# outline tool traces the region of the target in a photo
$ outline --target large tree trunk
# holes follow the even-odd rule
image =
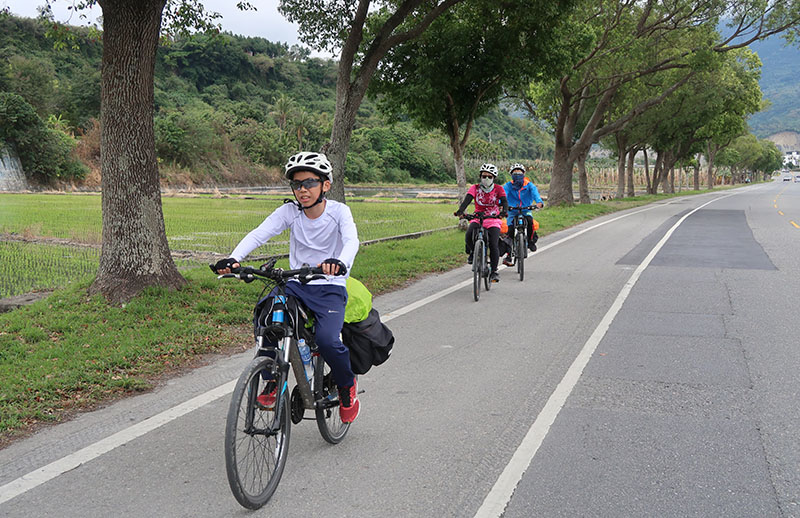
[[[707,142],[707,158],[708,164],[707,171],[708,169],[707,184],[708,190],[713,189],[714,185],[714,176],[713,171],[714,161],[717,150],[715,146],[711,142]]]
[[[662,177],[662,173],[664,158],[664,153],[658,151],[654,167],[652,180],[650,194],[658,194],[658,187],[661,181]]]
[[[346,94],[343,96],[337,95],[337,102],[330,141],[323,146],[321,151],[326,154],[332,166],[334,177],[328,197],[337,201],[344,203],[345,199],[344,183],[346,168],[346,159],[350,144],[354,124],[359,102],[354,106],[349,102],[350,95]]]
[[[694,167],[694,179],[693,177],[694,183],[694,190],[699,191],[700,187],[700,168],[699,157],[697,157],[696,161],[693,167]]]
[[[579,199],[581,204],[590,204],[591,200],[589,192],[588,179],[588,174],[586,166],[586,161],[588,154],[588,150],[580,153],[576,161],[579,179]]]
[[[557,143],[554,154],[553,167],[548,195],[548,206],[568,205],[570,206],[574,204],[573,190],[572,186],[573,172],[573,162],[568,161],[569,149]]]
[[[458,188],[458,196],[459,200],[463,200],[467,190],[466,183],[464,157],[464,146],[462,146],[457,138],[453,139],[451,138],[450,142],[453,153],[454,163]]]
[[[622,134],[619,132],[615,134],[615,138],[617,147],[617,181],[617,186],[616,197],[620,198],[624,197],[625,183],[625,161],[626,155],[625,150],[626,144],[626,140]]]
[[[637,152],[637,148],[633,148],[629,150],[627,155],[628,159],[626,171],[627,183],[627,190],[626,195],[629,197],[635,197],[634,173],[635,175],[635,156]]]
[[[647,148],[643,149],[644,167],[644,171],[646,182],[646,191],[649,195],[651,192],[651,181],[650,177],[649,168]]]
[[[101,95],[102,242],[102,247],[97,276],[90,288],[90,293],[100,293],[113,302],[127,301],[145,288],[154,285],[178,288],[186,283],[172,260],[165,233],[155,149],[153,118],[154,92],[154,64],[165,0],[142,0],[135,2],[120,0],[99,0],[103,13],[103,43]]]

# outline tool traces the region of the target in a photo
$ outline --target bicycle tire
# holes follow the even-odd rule
[[[524,280],[524,257],[526,244],[525,241],[525,236],[523,232],[519,232],[516,237],[517,259],[517,271],[519,275],[519,280],[522,281]]]
[[[328,407],[319,407],[315,409],[317,425],[320,433],[324,440],[331,444],[337,444],[343,440],[349,429],[351,423],[343,423],[340,416],[339,404]],[[330,402],[338,402],[338,388],[330,372],[330,368],[320,355],[315,355],[313,359],[314,365],[314,383],[315,401]]]
[[[490,290],[491,284],[490,276],[491,272],[490,259],[490,254],[488,253],[486,244],[484,242],[483,251],[483,258],[482,262],[483,268],[483,278],[485,290],[488,292]]]
[[[483,241],[479,239],[475,241],[475,246],[473,252],[473,297],[476,302],[480,300],[481,279],[483,272],[483,268],[485,263],[483,247]]]
[[[243,507],[255,510],[267,503],[277,488],[286,463],[290,436],[290,408],[287,391],[280,390],[279,401],[270,409],[258,406],[256,399],[266,384],[261,374],[266,372],[273,373],[275,360],[268,357],[257,357],[248,366],[239,378],[233,392],[226,423],[224,452],[228,482],[235,498]],[[275,434],[263,433],[276,423],[278,427]],[[252,424],[248,427],[248,415],[252,416]],[[278,382],[278,387],[285,387],[285,383]]]

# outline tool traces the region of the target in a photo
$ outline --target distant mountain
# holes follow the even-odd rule
[[[786,131],[800,132],[800,49],[794,46],[785,46],[785,41],[779,37],[772,37],[765,41],[753,44],[749,47],[758,54],[762,61],[762,75],[760,83],[764,95],[772,104],[768,109],[752,116],[749,121],[752,132],[760,138]]]

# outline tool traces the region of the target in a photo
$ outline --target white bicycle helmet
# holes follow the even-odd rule
[[[498,171],[497,167],[493,164],[489,163],[485,163],[481,166],[479,174],[480,173],[487,172],[491,174],[496,178],[498,175]]]
[[[509,173],[512,173],[513,171],[518,169],[522,171],[523,175],[526,171],[526,169],[524,165],[520,163],[515,163],[509,168]]]
[[[285,176],[288,180],[292,180],[294,173],[298,171],[310,171],[333,182],[332,166],[327,158],[324,154],[316,152],[309,152],[300,152],[290,157],[285,167]]]

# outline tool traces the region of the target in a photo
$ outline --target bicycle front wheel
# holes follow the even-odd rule
[[[227,418],[224,450],[227,476],[232,493],[240,504],[249,509],[259,509],[270,499],[277,487],[286,463],[290,433],[290,407],[286,391],[281,389],[284,383],[278,382],[277,398],[271,406],[262,406],[256,399],[266,387],[265,376],[271,380],[276,374],[275,361],[268,357],[257,357],[248,366],[239,379],[233,392]]]
[[[350,423],[343,423],[340,416],[338,400],[338,389],[331,373],[330,368],[320,354],[313,357],[314,365],[314,378],[316,414],[316,419],[319,431],[324,440],[332,444],[337,444],[343,440],[349,429]]]
[[[480,300],[481,279],[485,263],[485,253],[482,240],[476,240],[473,252],[473,295],[476,302]]]
[[[484,242],[483,251],[483,258],[482,262],[484,286],[486,291],[490,291],[491,283],[490,277],[491,273],[490,258],[490,254],[487,247]]]
[[[524,261],[526,248],[525,237],[524,232],[519,232],[516,237],[517,263],[517,272],[518,272],[520,281],[524,281]]]

